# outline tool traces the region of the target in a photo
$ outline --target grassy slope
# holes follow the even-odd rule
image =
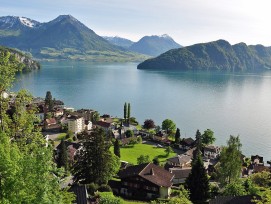
[[[176,153],[170,153],[169,156],[166,156],[164,148],[158,148],[153,145],[143,144],[137,144],[133,146],[129,146],[121,147],[121,160],[126,161],[133,164],[137,164],[137,158],[141,155],[149,155],[149,156],[151,160],[156,157],[158,157],[160,161],[161,162],[165,162],[166,159],[172,157],[176,155]],[[112,146],[112,150],[113,152],[113,148]]]

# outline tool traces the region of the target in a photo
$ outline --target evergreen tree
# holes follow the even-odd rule
[[[120,146],[119,141],[117,138],[114,143],[114,154],[120,158]]]
[[[201,154],[197,154],[195,158],[193,158],[192,167],[192,168],[191,172],[186,180],[185,186],[190,192],[190,197],[192,201],[198,203],[196,202],[201,203],[205,201],[209,198],[209,190],[210,192],[209,180],[205,169],[204,166]]]
[[[52,112],[53,110],[53,102],[52,95],[50,91],[47,91],[46,94],[45,100],[45,104],[48,108],[48,112]]]
[[[201,134],[199,130],[197,130],[196,134],[195,138],[196,136],[195,145],[196,149],[195,150],[193,153],[193,156],[195,159],[198,154],[201,155],[202,155],[202,138]]]
[[[131,115],[130,117],[131,112],[131,108],[130,103],[128,103],[127,116],[128,123],[130,120],[130,119]]]
[[[175,134],[175,144],[179,144],[180,142],[181,137],[180,130],[178,127]]]
[[[124,108],[124,119],[126,122],[127,116],[127,103],[125,101]]]
[[[73,167],[74,180],[81,183],[86,184],[92,183],[101,184],[105,184],[116,174],[119,169],[120,163],[118,157],[111,153],[107,144],[104,139],[105,137],[105,131],[100,128],[95,128],[91,134],[84,137],[83,142],[83,148],[79,152],[76,158],[76,161]]]
[[[60,151],[58,157],[58,166],[60,167],[64,167],[66,171],[67,170],[68,170],[69,165],[68,160],[68,154],[66,145],[64,140],[61,140],[60,147]]]

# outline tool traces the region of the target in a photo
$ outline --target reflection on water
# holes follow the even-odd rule
[[[214,130],[217,138],[216,144],[225,144],[230,135],[240,135],[244,153],[248,154],[264,154],[266,159],[271,159],[271,138],[269,134],[271,130],[270,122],[271,106],[271,72],[246,74],[242,74],[203,72],[176,72],[154,71],[137,70],[135,63],[120,63],[102,64],[83,62],[43,62],[41,70],[19,76],[13,90],[27,88],[36,96],[44,96],[49,89],[55,98],[61,99],[68,105],[77,108],[91,108],[97,110],[101,113],[108,113],[114,116],[122,116],[124,102],[130,102],[132,107],[132,113],[141,123],[148,118],[152,118],[159,126],[164,119],[169,118],[175,121],[177,125],[181,130],[182,137],[194,136],[197,129],[203,132],[207,128]]]

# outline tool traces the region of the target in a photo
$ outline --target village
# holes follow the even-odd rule
[[[178,190],[180,185],[184,185],[192,170],[192,163],[197,145],[197,137],[181,138],[180,131],[176,126],[165,128],[154,124],[153,120],[147,118],[143,125],[138,124],[135,118],[131,117],[131,107],[129,103],[124,105],[124,118],[111,117],[109,114],[100,115],[96,110],[85,109],[75,110],[70,107],[66,107],[62,101],[53,99],[51,93],[47,92],[45,99],[39,97],[33,99],[32,103],[28,105],[37,107],[36,115],[39,120],[38,126],[40,127],[48,145],[51,144],[54,150],[54,160],[59,167],[63,166],[58,162],[64,146],[67,152],[68,165],[71,167],[75,162],[77,153],[82,147],[81,138],[83,132],[90,135],[94,128],[100,128],[104,130],[109,140],[119,141],[120,147],[120,157],[121,165],[118,173],[108,183],[110,190],[117,196],[130,200],[141,202],[147,202],[158,199],[166,200],[174,195],[174,191]],[[219,195],[217,167],[222,149],[223,148],[214,144],[215,139],[211,130],[207,129],[204,134],[211,134],[210,141],[205,142],[205,144],[202,148],[202,156],[205,170],[208,174],[212,188],[212,198],[208,203],[227,203],[221,201],[224,199],[231,203],[250,203],[252,198],[250,195],[238,196],[223,196]],[[271,172],[270,161],[265,162],[263,156],[255,155],[247,156],[241,155],[243,163],[240,172],[240,178],[246,178],[255,173],[267,172]],[[60,184],[63,188],[69,186],[71,191],[75,193],[76,197],[76,203],[89,203],[94,202],[89,194],[89,190],[87,185],[81,185],[73,181],[73,175],[67,174]],[[11,106],[14,100],[15,94],[6,94],[5,97],[8,98]],[[113,146],[109,149],[113,152]],[[168,130],[173,127],[172,131]],[[172,121],[166,119],[167,122]],[[138,151],[133,151],[139,148]]]

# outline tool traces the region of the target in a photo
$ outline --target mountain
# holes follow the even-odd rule
[[[129,48],[134,42],[128,39],[119,37],[117,36],[113,37],[107,36],[101,36],[105,39],[112,44],[118,46],[128,49],[126,48]]]
[[[87,59],[100,61],[108,61],[137,60],[146,58],[146,56],[136,54],[127,51],[123,48],[113,45],[80,22],[71,15],[61,15],[49,22],[42,23],[23,17],[8,16],[0,18],[0,44],[6,46],[15,48],[32,53],[34,57],[44,59],[80,59],[84,60]]]
[[[129,50],[140,53],[152,56],[157,56],[171,49],[183,47],[177,43],[169,36],[165,34],[160,36],[155,35],[151,36],[146,36],[142,38],[137,42],[133,44],[129,47]]]
[[[155,58],[147,60],[138,65],[138,69],[159,69],[168,70],[168,69],[175,70],[214,70],[237,71],[254,71],[267,69],[271,69],[271,47],[265,47],[261,45],[252,45],[248,46],[244,43],[239,43],[234,45],[230,45],[230,43],[224,40],[220,40],[212,42],[197,44],[190,46],[171,50]]]
[[[0,53],[4,52],[8,52],[15,56],[16,59],[23,64],[23,70],[21,71],[29,71],[33,70],[40,69],[40,63],[32,59],[32,57],[18,50],[5,47],[1,46],[0,47]]]

